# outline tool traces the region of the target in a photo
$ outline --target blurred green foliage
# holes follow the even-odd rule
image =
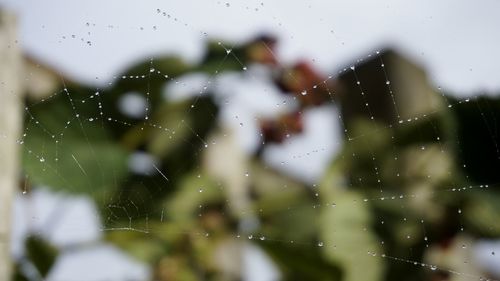
[[[227,185],[203,169],[202,156],[206,140],[218,131],[218,106],[210,92],[184,101],[170,101],[164,85],[188,73],[219,75],[225,71],[244,71],[244,67],[253,63],[273,64],[259,40],[235,47],[229,51],[219,42],[209,42],[205,57],[198,63],[192,65],[176,57],[164,57],[139,63],[118,76],[110,87],[98,91],[76,84],[65,85],[63,90],[43,101],[27,101],[24,146],[23,169],[32,183],[57,190],[90,196],[97,202],[106,228],[116,230],[106,232],[106,239],[154,268],[154,280],[240,280],[241,269],[224,260],[224,252],[241,263],[241,252],[249,236],[251,242],[267,252],[281,270],[282,280],[424,280],[430,276],[422,267],[380,258],[382,252],[415,261],[422,261],[429,244],[444,245],[464,230],[474,237],[499,237],[498,220],[500,196],[494,188],[474,188],[456,192],[451,189],[498,182],[499,154],[497,146],[500,103],[497,99],[482,98],[467,104],[452,99],[447,102],[459,104],[452,108],[444,107],[429,117],[399,126],[390,126],[365,118],[344,120],[352,135],[361,137],[346,141],[318,186],[313,187],[268,168],[259,154],[252,156],[248,165],[251,176],[248,183],[249,208],[239,213],[231,209]],[[26,242],[28,257],[44,277],[58,255],[52,246],[31,236]],[[148,99],[148,119],[128,117],[119,110],[117,102],[122,95],[130,92],[143,93]],[[161,173],[138,174],[128,171],[127,160],[136,151],[147,152],[155,158]],[[251,231],[241,230],[241,224],[247,214],[254,214],[259,222]],[[464,215],[456,213],[461,207]]]

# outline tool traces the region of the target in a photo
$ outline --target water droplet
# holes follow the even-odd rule
[[[39,161],[42,163],[46,161],[45,160],[44,157],[40,157]]]
[[[389,85],[391,82],[390,81],[386,81],[386,85]]]
[[[431,264],[430,269],[434,271],[437,270],[437,266],[433,265],[432,266]]]
[[[300,93],[304,96],[307,95],[307,91],[305,90],[304,90]]]
[[[325,246],[324,245],[323,242],[318,242],[318,246],[321,247]]]

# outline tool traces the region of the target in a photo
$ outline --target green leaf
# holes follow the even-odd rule
[[[146,263],[151,264],[155,262],[163,255],[164,255],[167,249],[164,242],[157,238],[156,236],[149,233],[136,232],[132,231],[125,230],[121,231],[113,231],[106,234],[106,239],[127,252],[134,257]]]
[[[108,127],[109,123],[105,122],[99,111],[97,98],[89,98],[90,93],[95,92],[78,88],[62,91],[40,105],[36,104],[28,106],[23,142],[23,167],[28,177],[34,184],[45,185],[51,188],[79,194],[89,194],[95,196],[108,192],[127,174],[126,166],[127,152],[120,146],[113,143],[110,137]]]
[[[40,237],[36,236],[31,236],[27,238],[25,244],[28,258],[33,264],[37,269],[40,274],[44,277],[46,277],[56,260],[58,253],[57,249],[44,240]]]
[[[181,183],[179,188],[165,204],[167,211],[168,217],[173,219],[175,221],[189,221],[198,218],[196,213],[199,209],[200,204],[206,205],[218,203],[223,201],[223,191],[220,186],[210,177],[206,175],[199,175],[195,173],[192,173],[185,176]]]
[[[322,249],[325,256],[332,261],[338,263],[345,271],[345,281],[369,280],[375,281],[382,280],[384,270],[383,261],[378,256],[374,257],[371,253],[381,254],[380,248],[377,242],[377,238],[372,228],[372,212],[369,208],[369,205],[363,203],[363,197],[361,193],[346,188],[342,182],[341,165],[338,163],[333,165],[320,186],[322,205],[326,207],[321,209],[320,226],[320,235],[323,245]]]
[[[500,236],[500,228],[498,222],[498,215],[500,212],[500,195],[490,190],[483,190],[485,189],[472,192],[470,192],[468,197],[466,198],[467,202],[462,214],[465,220],[466,228],[475,232],[481,236],[496,237]]]
[[[126,165],[127,153],[120,147],[109,142],[100,142],[92,143],[69,138],[63,145],[54,144],[46,141],[48,140],[40,136],[33,136],[26,140],[26,149],[23,155],[24,168],[30,180],[35,183],[45,185],[56,190],[60,190],[73,193],[91,195],[98,198],[117,186],[114,185],[127,173]]]
[[[337,265],[323,258],[320,252],[317,248],[304,247],[294,244],[289,245],[282,243],[272,242],[274,243],[261,243],[261,246],[272,258],[276,262],[284,276],[284,280],[290,281],[295,280],[312,280],[329,281],[342,280],[342,271]]]

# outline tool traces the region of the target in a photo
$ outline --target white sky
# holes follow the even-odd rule
[[[500,80],[497,75],[500,71],[500,33],[498,29],[500,25],[500,1],[488,0],[479,2],[450,0],[444,1],[373,1],[369,0],[355,1],[242,1],[193,0],[171,1],[87,0],[83,1],[50,0],[0,0],[0,4],[10,7],[20,14],[21,44],[31,54],[84,81],[104,81],[130,63],[154,54],[176,52],[191,60],[200,56],[203,39],[214,37],[238,41],[248,38],[262,31],[274,32],[281,38],[279,55],[286,61],[292,62],[296,58],[314,59],[319,68],[332,72],[386,45],[395,46],[425,66],[436,85],[462,93],[483,90],[500,90]],[[171,15],[170,19],[157,13],[157,8]]]

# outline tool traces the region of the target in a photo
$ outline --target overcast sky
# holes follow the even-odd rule
[[[26,51],[40,59],[81,80],[93,82],[97,78],[102,84],[124,67],[139,59],[161,53],[176,52],[188,59],[195,59],[200,56],[203,40],[214,37],[229,40],[241,41],[263,31],[273,32],[280,37],[280,57],[291,62],[298,58],[312,59],[323,70],[332,72],[384,46],[395,46],[426,67],[434,84],[462,93],[483,90],[500,90],[500,47],[500,16],[500,1],[452,1],[374,1],[370,0],[354,1],[266,1],[202,0],[164,1],[92,0],[78,1],[56,0],[0,0],[0,2],[18,12],[20,19],[21,43]],[[172,17],[163,16],[157,9]]]

